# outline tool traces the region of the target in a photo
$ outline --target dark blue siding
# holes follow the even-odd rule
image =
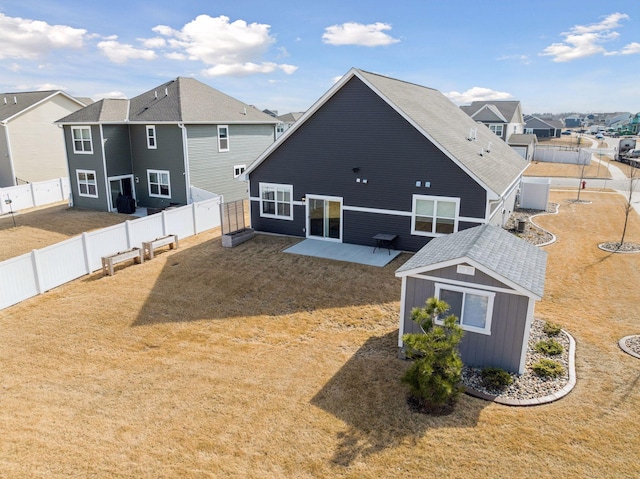
[[[308,194],[343,197],[343,207],[360,207],[411,212],[413,194],[455,197],[461,197],[460,216],[484,218],[487,193],[478,184],[386,103],[355,77],[345,85],[260,165],[250,175],[251,197],[259,197],[259,182],[294,184],[294,199],[298,201]],[[400,234],[398,248],[416,251],[431,238],[410,235],[411,218],[380,214],[360,213],[344,211],[343,241],[358,244],[371,244],[373,234],[384,231]],[[267,220],[253,214],[252,222],[255,229],[287,234],[292,228],[291,221]],[[298,212],[304,213],[303,209],[295,208],[296,235],[304,235],[298,224]],[[430,188],[416,187],[416,181],[430,182]],[[357,178],[366,179],[368,183],[356,182]]]
[[[129,129],[127,125],[103,125],[103,133],[105,141],[104,147],[107,166],[107,173],[108,177],[132,174],[131,152],[129,140]]]

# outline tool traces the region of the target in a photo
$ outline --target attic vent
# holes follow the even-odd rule
[[[17,98],[18,97],[14,96],[14,104],[17,104]]]
[[[168,96],[168,88],[165,88],[165,96]]]
[[[158,96],[157,94],[157,91],[154,91],[154,96],[156,100]]]
[[[247,111],[245,106],[243,109],[243,115],[247,116],[245,115],[247,115]]]
[[[486,149],[487,154],[488,152],[489,154],[492,148],[492,143],[490,142],[489,141]]]
[[[7,100],[5,96],[4,98],[4,104],[6,105],[7,104]]]
[[[479,152],[479,156],[482,156],[480,157],[484,156],[484,149],[482,148],[480,148]]]
[[[477,129],[475,128],[471,128],[467,137],[467,140],[470,141],[475,141],[477,136]]]

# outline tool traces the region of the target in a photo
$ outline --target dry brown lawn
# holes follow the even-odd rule
[[[36,249],[40,249],[85,232],[121,223],[134,217],[127,215],[114,213],[91,211],[71,208],[65,203],[25,210],[15,213],[13,219],[10,214],[0,216],[0,261],[24,254]]]
[[[593,178],[602,178],[611,179],[612,177],[606,167],[596,162],[592,162],[584,168],[584,172],[582,172],[582,166],[574,164],[566,164],[532,161],[525,171],[524,176],[533,177],[553,177],[576,178],[576,186],[579,182],[578,179],[582,177],[586,179]],[[618,167],[620,164],[616,164]]]
[[[537,306],[537,317],[559,323],[577,339],[577,387],[562,400],[543,406],[515,409],[464,396],[450,416],[432,417],[410,412],[399,377],[408,364],[396,358],[400,284],[393,271],[410,257],[405,253],[383,269],[281,253],[296,239],[261,235],[235,249],[222,249],[217,231],[182,240],[179,249],[164,252],[144,264],[119,268],[114,276],[90,275],[0,312],[0,476],[15,478],[51,477],[162,478],[240,477],[247,478],[413,478],[417,477],[630,478],[640,477],[640,361],[622,352],[616,344],[621,337],[639,333],[640,255],[609,254],[596,248],[599,242],[619,239],[624,199],[618,194],[584,192],[591,204],[566,203],[574,193],[552,192],[551,200],[561,204],[560,214],[541,217],[537,222],[557,234],[558,241],[550,246],[545,297]],[[634,214],[627,240],[640,242],[640,219]]]

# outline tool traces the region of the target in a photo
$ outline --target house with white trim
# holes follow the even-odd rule
[[[140,207],[159,209],[194,202],[192,190],[223,196],[224,202],[247,198],[247,183],[239,179],[245,170],[275,139],[278,120],[193,78],[178,77],[131,99],[104,99],[56,121],[63,126],[70,175],[73,204],[78,207],[106,211],[117,211],[119,195],[130,198]]]
[[[520,101],[510,100],[502,101],[474,101],[470,105],[460,106],[461,109],[477,122],[486,125],[495,135],[508,142],[511,135],[524,133],[525,124]]]
[[[59,118],[86,106],[86,101],[75,98],[60,90],[7,93],[0,93],[0,187],[9,187],[22,184],[68,177],[68,171],[63,137],[61,129],[53,123]]]
[[[441,93],[434,89],[353,68],[338,81],[247,169],[246,176],[249,182],[252,227],[257,231],[330,241],[376,246],[375,236],[382,232],[394,238],[392,247],[406,251],[417,251],[432,239],[483,224],[504,225],[513,210],[521,176],[529,163],[489,129],[477,123]]]

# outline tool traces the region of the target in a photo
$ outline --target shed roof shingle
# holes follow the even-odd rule
[[[539,297],[543,296],[545,278],[547,253],[535,246],[507,232],[503,228],[485,224],[445,236],[434,238],[396,271],[396,275],[402,276],[423,270],[431,270],[436,265],[453,260],[467,258],[494,272]]]

